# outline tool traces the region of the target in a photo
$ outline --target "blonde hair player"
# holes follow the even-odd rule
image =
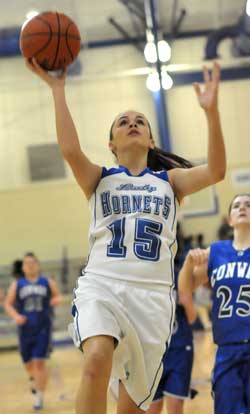
[[[90,252],[84,275],[79,278],[73,305],[74,321],[72,334],[78,347],[83,351],[82,375],[76,401],[76,414],[106,414],[108,384],[112,376],[114,380],[113,385],[119,387],[117,413],[122,414],[138,414],[144,412],[150,405],[162,372],[161,363],[166,341],[170,340],[175,308],[172,295],[173,281],[173,263],[175,251],[176,215],[177,204],[186,195],[202,189],[223,179],[226,167],[224,146],[217,104],[217,99],[220,71],[218,64],[214,63],[211,78],[208,69],[204,68],[205,90],[201,91],[199,84],[194,84],[198,100],[206,115],[208,124],[208,164],[189,168],[190,163],[170,153],[166,153],[156,148],[148,121],[142,113],[130,110],[119,114],[115,119],[111,129],[109,147],[116,157],[119,167],[107,169],[92,163],[82,151],[74,124],[65,99],[65,71],[57,78],[44,71],[33,58],[32,63],[26,61],[27,67],[48,84],[51,89],[54,101],[58,142],[63,156],[70,166],[90,205],[91,214],[90,239]]]

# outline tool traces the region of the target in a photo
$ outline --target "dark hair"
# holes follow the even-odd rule
[[[230,215],[232,208],[233,203],[236,198],[242,196],[246,196],[250,197],[250,193],[239,193],[241,194],[236,194],[233,198],[229,206],[228,211],[228,215]]]
[[[38,262],[38,258],[36,256],[33,252],[27,252],[26,254],[25,252],[24,258],[29,257],[30,257],[34,259]]]
[[[147,166],[154,171],[159,171],[163,169],[168,171],[174,168],[190,168],[194,165],[189,161],[173,153],[165,151],[158,147],[154,147],[153,149],[149,149],[147,162]],[[109,139],[111,142],[113,138],[113,134],[112,132],[115,121],[114,121],[111,126],[109,133]],[[153,139],[151,125],[147,120],[148,124],[150,133],[150,139]]]
[[[11,273],[14,278],[18,279],[24,277],[24,274],[22,270],[22,260],[18,259],[13,262],[12,267]]]

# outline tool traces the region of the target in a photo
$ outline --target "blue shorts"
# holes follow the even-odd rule
[[[219,346],[216,355],[213,377],[214,411],[215,414],[250,414],[250,343],[245,344],[239,344]]]
[[[24,363],[27,363],[34,359],[43,359],[48,358],[52,350],[51,333],[51,329],[46,330],[44,329],[34,335],[25,335],[21,334],[19,337],[19,348],[22,359]]]
[[[170,348],[165,355],[164,353],[163,362],[163,373],[157,389],[156,393],[154,397],[154,401],[163,398],[164,395],[168,395],[173,396],[176,398],[183,399],[190,397],[190,389],[191,375],[193,363],[193,345],[187,345],[189,346],[178,348]]]

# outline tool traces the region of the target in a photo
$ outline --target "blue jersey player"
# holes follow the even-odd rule
[[[5,310],[15,321],[18,327],[18,333],[20,353],[26,369],[30,377],[34,378],[35,394],[35,398],[34,409],[42,409],[43,405],[43,394],[46,386],[47,374],[45,360],[49,355],[51,348],[52,314],[53,306],[58,305],[61,301],[61,296],[55,282],[41,275],[38,260],[33,253],[27,253],[24,258],[22,268],[24,276],[18,279],[11,284],[6,297],[5,306]]]
[[[190,389],[192,367],[193,365],[193,335],[191,325],[196,320],[197,313],[191,297],[188,301],[186,297],[179,297],[176,290],[177,301],[174,326],[170,344],[163,357],[163,373],[160,381],[152,404],[147,412],[149,414],[157,414],[163,411],[164,395],[166,398],[167,410],[168,414],[182,414],[184,406],[185,399],[194,397],[195,391]],[[178,273],[175,271],[175,286],[177,286]]]
[[[250,194],[241,194],[235,196],[229,208],[229,224],[233,227],[234,236],[233,240],[218,241],[212,244],[208,250],[195,249],[188,254],[180,274],[179,283],[179,290],[189,295],[200,284],[209,281],[212,289],[212,321],[214,342],[218,345],[213,374],[213,386],[215,414],[250,414],[250,408]]]
[[[95,164],[84,153],[66,101],[65,90],[66,71],[56,77],[44,71],[33,58],[32,62],[26,61],[27,67],[47,83],[51,90],[54,101],[58,143],[63,156],[70,166],[78,183],[89,202],[91,213],[91,222],[89,234],[90,252],[84,274],[78,280],[73,309],[74,320],[70,330],[77,347],[83,351],[82,374],[76,401],[76,413],[104,414],[107,410],[107,390],[112,378],[114,388],[119,389],[117,413],[141,414],[148,409],[161,376],[163,356],[166,342],[170,339],[174,316],[173,285],[173,263],[176,247],[176,208],[183,197],[223,179],[225,172],[225,153],[217,101],[220,73],[220,67],[215,63],[211,74],[204,68],[204,91],[195,83],[195,89],[199,103],[205,112],[208,125],[208,164],[192,167],[188,161],[156,147],[147,118],[140,112],[130,110],[121,113],[115,118],[110,131],[109,148],[116,157],[119,168],[108,169]],[[98,117],[95,111],[95,116],[87,121],[98,124]],[[106,108],[99,114],[102,118],[106,116]]]

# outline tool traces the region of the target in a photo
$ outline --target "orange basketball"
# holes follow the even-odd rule
[[[61,13],[55,12],[45,12],[34,17],[23,25],[20,35],[20,49],[23,56],[28,59],[35,57],[38,63],[46,70],[52,71],[64,68],[75,60],[81,48],[81,40],[79,31],[75,23],[67,16]]]

